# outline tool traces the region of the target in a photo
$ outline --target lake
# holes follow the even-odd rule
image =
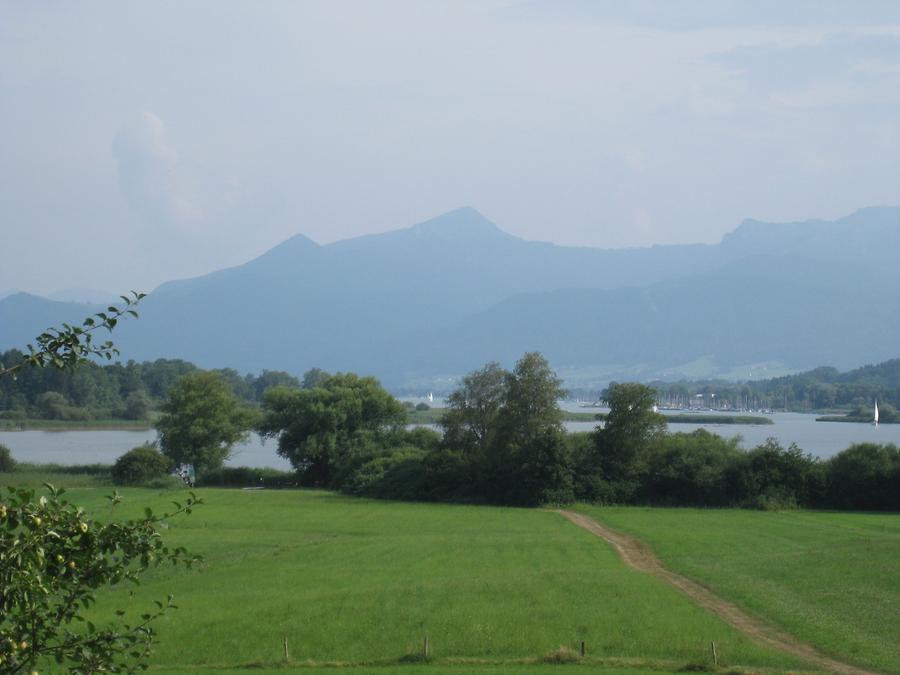
[[[113,464],[117,458],[129,450],[146,442],[153,442],[156,438],[156,431],[104,430],[48,431],[31,430],[27,431],[0,431],[0,444],[7,445],[16,461],[39,463],[74,464],[89,464],[94,463]],[[275,441],[269,440],[264,442],[254,433],[247,443],[236,447],[233,457],[225,464],[234,466],[268,467],[286,470],[292,468],[287,460],[277,455]]]
[[[668,427],[671,432],[690,432],[700,427],[725,437],[742,436],[742,447],[750,449],[772,436],[786,447],[793,441],[804,451],[825,459],[857,442],[895,443],[900,446],[900,425],[882,425],[877,428],[867,424],[829,422],[816,422],[814,415],[794,413],[774,413],[767,416],[774,420],[774,425],[673,424]],[[88,430],[78,431],[0,431],[0,443],[9,447],[16,461],[40,463],[75,464],[102,463],[111,464],[126,451],[141,444],[155,439],[155,431]],[[276,454],[276,442],[269,440],[264,443],[253,434],[247,444],[236,447],[234,456],[226,463],[230,466],[270,467],[280,469],[290,469],[290,463]],[[569,422],[564,425],[568,431],[591,431],[596,425],[591,422]],[[603,409],[581,408],[571,402],[562,406],[568,410],[601,412]]]

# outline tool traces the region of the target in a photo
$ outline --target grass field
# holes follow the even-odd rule
[[[160,672],[193,672],[223,668],[277,668],[282,662],[282,637],[287,637],[293,665],[342,664],[327,672],[368,672],[486,672],[550,672],[562,667],[584,672],[623,668],[675,670],[691,663],[709,662],[708,644],[714,640],[726,665],[783,669],[804,665],[785,654],[760,648],[656,579],[625,568],[608,545],[546,510],[374,502],[309,491],[253,491],[205,489],[197,492],[206,501],[193,515],[173,521],[164,534],[169,543],[182,544],[207,558],[203,570],[155,570],[129,601],[126,589],[104,594],[96,615],[120,605],[140,614],[152,600],[174,593],[180,608],[158,624],[161,640],[152,664]],[[117,517],[138,514],[145,504],[160,509],[179,493],[129,489]],[[103,488],[70,490],[69,496],[102,520],[110,517]],[[563,666],[541,665],[541,659],[564,645],[575,650],[584,639],[589,657],[583,663]],[[431,640],[432,664],[403,663],[419,653],[424,636]]]
[[[834,657],[882,672],[900,673],[900,514],[839,513],[792,511],[772,513],[736,510],[717,510],[583,507],[579,510],[608,525],[649,543],[666,566],[698,581],[714,591]]]

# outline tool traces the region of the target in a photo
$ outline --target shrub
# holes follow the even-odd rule
[[[828,488],[827,505],[838,508],[884,510],[900,509],[900,450],[892,444],[861,443],[853,445],[834,456],[826,463],[827,481]]]
[[[750,450],[728,467],[726,479],[737,503],[756,508],[789,508],[799,505],[813,505],[821,499],[824,482],[824,465],[792,443],[787,450],[770,437],[765,443]]]
[[[267,468],[255,468],[243,467],[224,467],[205,473],[198,478],[197,486],[242,487],[256,487],[275,488],[292,487],[297,485],[298,479],[296,472]]]
[[[415,405],[415,410],[418,411],[427,411],[431,409],[431,406],[426,403],[422,402],[419,403]]]
[[[424,482],[425,474],[422,463],[426,453],[419,448],[411,447],[400,447],[387,454],[376,457],[364,463],[355,470],[349,480],[344,484],[343,489],[352,494],[391,499],[421,499],[427,496]]]
[[[0,444],[0,472],[11,472],[15,470],[16,462],[12,457],[9,449],[4,445]]]
[[[674,433],[662,438],[649,453],[642,486],[643,496],[647,502],[668,505],[722,506],[730,503],[733,497],[725,478],[730,466],[741,459],[742,453],[738,446],[739,438],[725,439],[702,428],[690,433]]]
[[[153,446],[148,444],[134,448],[117,459],[112,469],[112,476],[115,483],[125,485],[140,485],[164,476],[171,468],[170,460],[161,453]]]

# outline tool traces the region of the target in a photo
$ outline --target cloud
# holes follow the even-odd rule
[[[836,34],[811,44],[787,46],[759,45],[738,48],[727,52],[709,55],[710,60],[742,73],[745,78],[758,85],[776,88],[789,88],[810,84],[835,76],[896,75],[896,66],[900,64],[900,36],[892,34]]]
[[[840,27],[894,24],[900,23],[900,4],[893,0],[748,0],[597,0],[523,0],[500,11],[499,15],[522,21],[555,22],[590,22],[640,26],[669,31],[684,31],[719,28],[778,27]]]
[[[178,155],[168,138],[166,127],[162,120],[152,112],[144,111],[132,122],[121,129],[114,138],[112,152],[117,164],[119,186],[129,205],[147,225],[177,227],[199,218],[199,211],[186,196],[178,178]]]

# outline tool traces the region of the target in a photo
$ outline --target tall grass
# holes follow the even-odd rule
[[[610,547],[549,511],[522,509],[382,502],[347,498],[324,492],[199,489],[205,503],[193,515],[172,521],[164,535],[169,543],[185,545],[208,560],[201,571],[155,571],[130,599],[128,589],[105,593],[96,616],[121,605],[138,614],[154,599],[173,593],[180,608],[159,625],[161,642],[153,663],[159,668],[274,667],[282,660],[282,639],[286,637],[294,662],[397,665],[404,656],[418,654],[425,635],[431,642],[432,664],[403,665],[403,673],[446,667],[464,658],[497,668],[518,663],[539,663],[546,655],[587,642],[588,664],[633,663],[672,668],[707,659],[709,641],[716,641],[722,659],[729,664],[783,668],[801,666],[794,658],[752,645],[748,640],[659,581],[625,568]],[[117,517],[139,514],[146,504],[160,510],[172,499],[172,492],[130,489]],[[100,518],[111,517],[101,491],[77,490],[71,494]]]
[[[703,583],[717,593],[780,626],[828,654],[882,672],[900,672],[900,514],[880,514],[796,511],[764,512],[726,509],[722,510],[582,507],[586,514],[649,543],[667,566]]]

